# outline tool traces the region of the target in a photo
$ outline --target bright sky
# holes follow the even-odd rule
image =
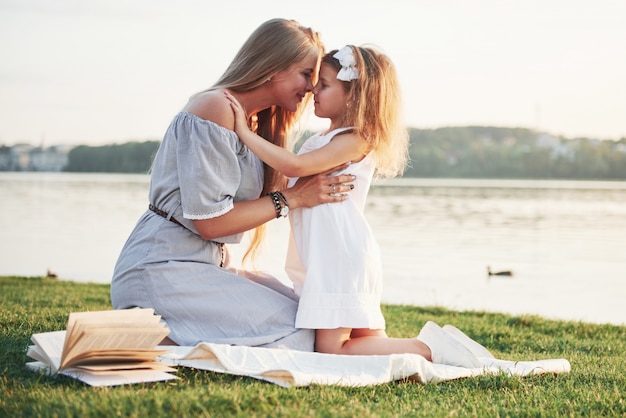
[[[293,18],[321,32],[328,50],[351,44],[373,43],[385,50],[397,66],[403,90],[406,125],[419,128],[476,125],[527,127],[569,137],[582,136],[604,139],[626,138],[626,0],[318,0],[314,2],[229,0],[0,0],[0,144],[102,144],[132,140],[160,139],[169,122],[190,95],[210,86],[221,74],[247,36],[262,22],[273,17]],[[310,127],[321,127],[320,121],[311,119]]]

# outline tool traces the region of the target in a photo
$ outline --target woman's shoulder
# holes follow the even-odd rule
[[[230,103],[226,98],[221,90],[209,90],[198,93],[191,97],[182,112],[192,114],[203,120],[211,122],[229,130],[234,130],[234,115]]]

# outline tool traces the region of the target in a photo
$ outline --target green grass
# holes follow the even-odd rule
[[[94,388],[64,376],[50,377],[25,370],[26,348],[33,333],[65,329],[68,314],[73,311],[110,309],[109,286],[101,284],[84,284],[33,277],[0,277],[0,417],[81,417],[94,416],[110,417],[203,416],[324,417],[453,416],[466,417],[626,416],[626,327],[548,320],[535,316],[513,316],[481,312],[459,312],[438,308],[386,305],[384,309],[390,336],[414,337],[425,321],[432,320],[440,324],[452,323],[486,346],[499,358],[530,360],[549,358],[567,358],[572,366],[572,372],[564,375],[544,375],[524,378],[494,375],[426,385],[402,381],[362,388],[319,386],[287,389],[250,378],[226,375],[179,367],[176,381],[107,388]]]

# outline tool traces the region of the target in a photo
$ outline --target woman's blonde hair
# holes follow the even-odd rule
[[[247,39],[223,74],[210,90],[225,88],[235,92],[244,92],[254,90],[270,80],[272,76],[307,58],[313,53],[318,55],[318,62],[324,52],[324,48],[319,34],[294,20],[276,18],[264,22]],[[299,105],[296,111],[292,112],[275,105],[249,116],[255,121],[252,125],[256,133],[267,140],[282,147],[287,147],[293,129],[311,100],[311,95],[307,95]],[[265,163],[264,187],[261,196],[286,186],[286,178]],[[255,256],[263,237],[265,228],[265,224],[256,228],[249,247],[244,256],[244,260]],[[316,82],[317,71],[314,71],[312,83]]]
[[[392,62],[386,55],[370,46],[358,46],[348,45],[352,50],[356,63],[358,78],[350,81],[342,81],[345,89],[349,94],[347,111],[342,126],[354,126],[356,134],[362,137],[368,144],[376,165],[376,175],[380,177],[394,177],[403,173],[407,163],[409,138],[407,130],[401,120],[401,93],[395,67]],[[342,68],[340,62],[333,56],[337,50],[328,53],[322,59],[322,64],[328,64],[338,71]]]

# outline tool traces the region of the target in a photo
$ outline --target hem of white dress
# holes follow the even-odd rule
[[[352,316],[348,315],[345,312],[340,315],[320,315],[318,314],[312,317],[304,318],[300,318],[296,317],[295,327],[301,329],[330,329],[343,328],[360,329],[385,330],[385,322],[384,317],[376,315],[368,316],[365,319],[362,312]]]
[[[313,295],[304,293],[301,297],[296,317],[296,328],[319,329],[352,328],[385,329],[385,320],[380,307],[380,298],[374,295],[368,294],[347,295],[343,294],[317,294]]]

